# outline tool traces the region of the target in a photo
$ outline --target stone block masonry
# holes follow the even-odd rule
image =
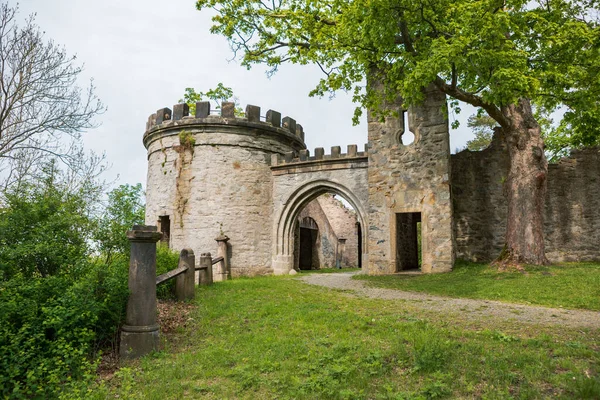
[[[368,274],[389,274],[399,271],[404,267],[401,259],[401,238],[414,237],[398,230],[404,225],[398,223],[397,215],[404,213],[420,213],[422,241],[422,263],[421,268],[423,272],[447,272],[452,269],[454,261],[454,245],[449,177],[450,167],[449,134],[445,95],[431,87],[424,91],[424,101],[422,105],[411,108],[407,113],[402,108],[401,98],[383,105],[381,110],[391,112],[382,119],[380,114],[371,112],[368,117],[369,137],[369,151],[368,184],[369,188],[368,211],[369,225],[367,229],[369,252]],[[414,143],[403,145],[402,136],[406,132],[404,116],[408,113],[408,128],[415,136]],[[375,79],[371,79],[369,83],[374,90],[382,90],[382,84]]]

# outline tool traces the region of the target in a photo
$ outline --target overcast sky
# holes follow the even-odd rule
[[[92,77],[99,97],[108,108],[107,112],[96,119],[100,126],[84,134],[85,147],[99,153],[105,152],[111,167],[105,178],[112,181],[118,176],[117,184],[142,182],[146,186],[146,152],[141,141],[147,117],[158,109],[166,106],[170,108],[181,98],[186,87],[193,87],[200,91],[206,91],[221,82],[226,86],[232,87],[242,106],[253,104],[262,107],[262,115],[269,109],[274,109],[297,120],[305,129],[306,143],[312,154],[315,147],[325,147],[327,154],[331,146],[340,145],[345,153],[346,144],[358,144],[360,149],[367,140],[366,122],[354,127],[351,120],[355,106],[348,95],[340,93],[333,99],[308,98],[308,94],[322,76],[317,67],[285,65],[270,79],[265,75],[265,68],[256,65],[250,72],[235,61],[230,61],[233,55],[224,37],[209,34],[211,13],[195,11],[195,0],[173,0],[167,1],[145,0],[109,0],[93,1],[71,0],[25,0],[19,4],[21,20],[31,13],[37,13],[36,22],[45,33],[46,38],[64,46],[69,54],[76,54],[79,62],[85,65],[82,86]],[[470,137],[464,126],[451,134],[451,149],[462,147]],[[463,110],[462,119],[467,119],[470,110]]]

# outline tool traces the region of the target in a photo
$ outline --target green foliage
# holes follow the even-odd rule
[[[99,219],[97,228],[94,232],[94,238],[98,245],[98,249],[107,262],[110,263],[116,254],[129,255],[130,244],[126,236],[126,232],[131,229],[133,225],[143,224],[145,217],[145,207],[143,201],[143,193],[141,183],[132,186],[128,184],[122,185],[112,190],[108,195],[108,204],[102,215]]]
[[[125,231],[134,223],[143,221],[143,207],[140,200],[141,186],[122,186],[110,193],[106,214],[96,220],[100,199],[100,186],[89,176],[79,180],[59,170],[54,161],[45,165],[37,179],[12,187],[2,194],[3,202],[0,212],[0,398],[56,398],[66,391],[84,396],[86,386],[94,377],[99,351],[104,348],[116,348],[117,331],[123,320],[128,293],[128,271],[129,257]],[[99,257],[92,255],[93,239],[98,239]]]
[[[157,246],[156,264],[157,276],[165,273],[177,268],[179,260],[179,253],[172,250],[166,245],[159,243]],[[157,298],[167,299],[174,298],[174,294],[175,280],[173,279],[158,286],[157,287]]]
[[[496,121],[487,115],[478,113],[470,116],[467,122],[467,126],[472,129],[475,138],[466,142],[466,149],[473,151],[479,151],[488,147],[491,143],[493,134],[493,130],[497,125]]]
[[[195,115],[196,105],[197,102],[209,100],[209,101],[213,102],[217,110],[221,108],[221,102],[230,101],[234,102],[235,106],[234,112],[236,116],[245,116],[244,110],[240,107],[238,98],[233,95],[233,90],[229,87],[225,87],[220,81],[216,87],[205,92],[196,92],[194,88],[186,88],[183,99],[177,100],[180,102],[185,102],[189,107],[191,115]]]
[[[86,259],[94,225],[91,215],[91,201],[88,196],[96,190],[85,184],[74,191],[69,190],[68,182],[63,181],[54,163],[50,163],[43,171],[43,175],[38,182],[28,183],[4,193],[5,204],[0,210],[0,280],[8,280],[17,276],[28,278],[40,276],[44,277],[64,273],[75,273],[76,266]]]
[[[86,273],[76,280],[66,275],[28,278],[18,277],[0,283],[0,396],[4,398],[56,398],[60,392],[75,389],[93,380],[96,363],[94,355],[100,346],[115,344],[116,335],[124,313],[128,292],[126,263],[107,264],[83,264]]]
[[[193,150],[195,143],[195,139],[192,133],[191,132],[186,130],[183,130],[179,133],[178,138],[179,136],[180,145],[184,147],[193,151]]]
[[[326,74],[311,94],[319,95],[338,90],[350,91],[362,106],[374,108],[386,98],[403,97],[406,106],[418,103],[423,97],[422,88],[432,83],[451,97],[482,108],[503,127],[512,125],[507,107],[527,98],[550,112],[565,106],[565,122],[572,127],[572,135],[583,143],[594,143],[600,135],[600,60],[598,48],[599,28],[596,1],[532,1],[512,0],[501,2],[490,0],[466,1],[436,0],[425,2],[408,0],[354,1],[320,0],[309,1],[287,0],[271,3],[259,1],[197,0],[196,9],[214,9],[212,33],[220,34],[228,39],[234,52],[241,55],[243,65],[265,64],[274,73],[282,63],[317,64]],[[388,90],[386,94],[370,93],[365,87],[363,78],[376,69]],[[451,103],[452,108],[458,108],[458,103]]]

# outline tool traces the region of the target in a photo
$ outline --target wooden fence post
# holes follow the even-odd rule
[[[131,359],[140,357],[158,348],[159,342],[159,327],[157,323],[156,306],[156,243],[162,236],[156,226],[134,225],[132,230],[127,232],[127,237],[131,244],[129,271],[129,279],[128,283],[130,294],[128,299],[125,325],[122,328],[120,344],[120,355],[122,359]]]

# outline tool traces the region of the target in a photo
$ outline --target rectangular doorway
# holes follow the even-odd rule
[[[396,272],[408,270],[418,270],[421,266],[421,246],[421,212],[410,212],[406,213],[396,213]]]

